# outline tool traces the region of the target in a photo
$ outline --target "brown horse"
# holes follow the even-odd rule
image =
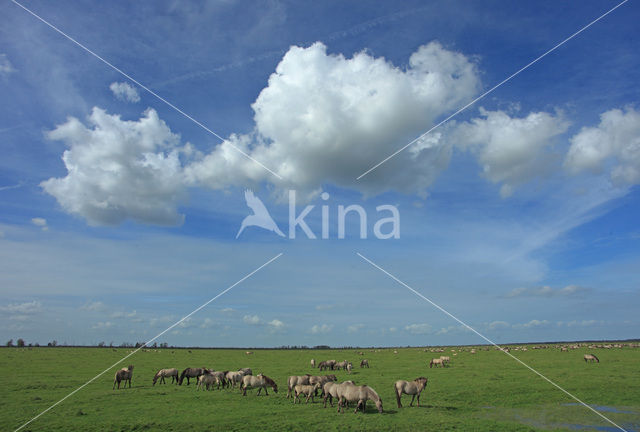
[[[323,387],[324,401],[323,399],[324,404],[324,408],[326,408],[327,399],[329,399],[329,402],[332,408],[333,404],[332,402],[333,398],[338,398],[337,393],[337,386],[344,384],[345,385],[354,385],[354,381],[345,381],[339,384],[332,381],[324,383]]]
[[[162,369],[158,371],[155,375],[153,379],[153,384],[154,386],[158,379],[160,379],[160,383],[165,383],[165,377],[171,377],[172,383],[173,384],[175,380],[176,385],[177,384],[179,379],[178,377],[179,373],[178,369],[174,368],[169,368],[171,369]]]
[[[360,364],[360,367],[363,368],[366,366],[368,369],[369,367],[369,363],[367,359],[363,359]]]
[[[277,385],[270,377],[260,374],[256,376],[244,376],[242,380],[241,387],[244,396],[246,396],[246,392],[248,388],[258,388],[258,391],[256,395],[259,395],[262,389],[264,389],[266,395],[268,395],[267,386],[271,386],[275,393],[277,393]]]
[[[309,380],[311,375],[307,374],[306,375],[298,376],[290,376],[288,377],[287,386],[288,390],[286,398],[287,398],[291,397],[292,393],[293,390],[296,385],[308,385],[310,384]]]
[[[320,386],[320,384],[310,385],[303,385],[299,384],[294,387],[294,404],[296,403],[296,399],[300,404],[301,402],[299,397],[301,393],[306,396],[306,402],[307,404],[311,398],[312,403],[314,402],[313,398],[316,391]]]
[[[397,402],[398,409],[402,407],[401,402],[401,396],[404,392],[404,394],[412,395],[412,400],[410,404],[411,407],[417,394],[417,406],[420,407],[419,403],[420,395],[426,386],[427,382],[427,377],[419,377],[412,381],[399,380],[395,382],[394,386]]]
[[[440,358],[435,358],[430,361],[429,366],[430,368],[434,366],[435,365],[436,367],[441,366],[445,367],[444,366],[444,361]]]
[[[115,373],[113,389],[115,389],[116,383],[119,390],[121,381],[125,381],[124,388],[126,388],[127,380],[129,384],[129,388],[131,388],[131,383],[132,373],[134,366],[129,364],[128,368],[123,368],[119,370]]]
[[[381,399],[375,390],[368,386],[364,385],[363,386],[347,385],[341,384],[337,386],[337,395],[339,400],[338,405],[338,412],[344,412],[344,407],[347,402],[358,402],[354,414],[361,408],[364,413],[367,400],[373,400],[375,403],[379,413],[383,412],[382,400]]]
[[[585,354],[584,357],[585,362],[590,362],[588,361],[595,362],[599,363],[599,360],[595,355],[591,354]]]
[[[203,367],[204,368],[187,368],[183,370],[180,376],[179,383],[179,385],[182,385],[184,379],[186,378],[187,380],[187,385],[191,384],[190,383],[190,378],[197,378],[207,372],[207,369]]]

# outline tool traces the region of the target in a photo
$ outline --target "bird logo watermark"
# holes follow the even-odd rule
[[[262,201],[252,191],[247,189],[244,194],[246,203],[253,213],[244,218],[236,236],[237,240],[247,227],[258,227],[273,232],[281,237],[287,237],[280,229]],[[347,235],[347,216],[351,215],[349,228],[356,226],[353,222],[359,222],[358,233],[360,239],[367,239],[369,232],[367,209],[357,203],[346,206],[342,205],[337,205],[337,239],[344,239]],[[376,206],[376,214],[378,218],[372,228],[374,237],[378,239],[400,239],[400,213],[396,206],[387,204]],[[309,204],[298,214],[296,207],[296,190],[289,190],[289,226],[288,239],[295,239],[298,229],[304,233],[308,239],[317,239],[316,234],[305,220],[317,205]],[[321,206],[320,226],[320,239],[331,239],[330,224],[332,211],[330,206],[327,202],[330,196],[326,191],[319,195],[324,202]],[[318,220],[312,214],[311,219]]]

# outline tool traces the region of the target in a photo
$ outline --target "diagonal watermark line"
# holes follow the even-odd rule
[[[20,430],[49,411],[80,390],[104,374],[108,371],[136,353],[143,348],[193,315],[226,293],[230,290],[244,281],[283,255],[283,253],[278,254],[237,281],[221,292],[169,327],[124,357],[116,362],[100,373],[83,384],[31,419],[13,431],[16,432]]]
[[[571,35],[511,75],[484,93],[465,105],[449,116],[416,138],[358,176],[356,179],[359,180],[363,177],[400,153],[448,121],[498,88],[540,60],[596,23],[608,15],[628,1],[624,0],[623,1]]]
[[[10,0],[15,4],[57,32],[90,54],[146,91],[209,133],[222,141],[227,143],[244,156],[257,164],[276,177],[281,180],[281,176],[230,142],[226,140],[206,126],[150,89],[102,57],[55,26],[15,0]]]
[[[358,252],[356,253],[359,257],[388,276],[392,279],[435,307],[462,325],[469,330],[476,334],[489,343],[496,347],[528,369],[570,397],[622,431],[627,432],[626,430],[566,390],[510,353],[504,350],[498,345],[452,314],[399,279],[375,263]]]

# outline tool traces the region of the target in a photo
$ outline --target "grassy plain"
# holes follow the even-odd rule
[[[395,355],[392,349],[364,350],[364,357],[353,350],[256,350],[248,356],[243,350],[195,349],[164,349],[138,352],[118,366],[135,365],[132,389],[112,391],[114,368],[23,429],[35,431],[127,431],[131,430],[196,431],[286,430],[291,431],[405,430],[412,431],[493,431],[574,430],[613,431],[618,429],[503,353],[496,350],[454,353],[446,349],[452,360],[452,367],[428,369],[428,359],[441,355],[414,348],[403,348]],[[5,348],[0,350],[0,412],[3,430],[14,430],[124,356],[130,350],[105,348]],[[567,352],[551,349],[511,351],[519,358],[580,399],[601,409],[603,414],[629,431],[640,431],[640,349],[589,350],[585,348]],[[353,361],[355,368],[351,375],[341,371],[335,372],[340,381],[348,379],[372,386],[383,399],[384,413],[379,415],[370,401],[365,414],[337,413],[335,408],[323,408],[320,398],[313,404],[294,405],[286,397],[286,376],[315,372],[309,365],[310,358]],[[278,383],[279,393],[256,397],[254,389],[245,398],[236,390],[197,392],[194,386],[151,385],[156,369],[172,367],[182,369],[189,366],[231,371],[246,366],[271,377]],[[421,399],[422,407],[408,407],[411,398],[404,395],[403,408],[397,409],[393,388],[396,379],[412,379],[425,375],[429,380]],[[582,355],[593,351],[602,361],[598,364],[585,364]],[[360,358],[368,358],[371,369],[359,369]]]

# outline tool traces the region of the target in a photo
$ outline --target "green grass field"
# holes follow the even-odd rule
[[[198,430],[240,430],[343,431],[347,430],[470,431],[592,430],[613,431],[617,429],[500,351],[459,352],[456,356],[447,348],[453,364],[448,368],[428,369],[428,359],[441,355],[407,347],[394,354],[392,349],[364,350],[364,357],[353,350],[254,350],[254,354],[246,355],[244,350],[206,350],[166,349],[137,353],[118,366],[135,365],[132,389],[112,391],[114,368],[27,426],[22,430],[45,431],[94,430],[98,431],[157,430],[175,431]],[[105,348],[8,348],[0,350],[1,380],[0,406],[3,429],[14,430],[125,355],[130,350]],[[586,348],[564,352],[554,349],[511,351],[514,355],[587,403],[603,407],[603,414],[628,430],[640,430],[640,349],[590,350]],[[321,373],[309,367],[310,358],[353,361],[355,367],[351,376],[342,371],[335,372],[340,381],[348,379],[373,387],[383,399],[384,413],[380,415],[370,401],[365,414],[337,413],[335,407],[323,409],[321,399],[312,404],[294,405],[286,396],[286,380],[289,375]],[[244,398],[238,390],[195,391],[195,386],[151,385],[156,369],[172,367],[182,369],[189,366],[231,371],[246,366],[271,377],[278,383],[279,393],[256,397],[254,389]],[[421,399],[422,407],[408,407],[411,397],[403,396],[403,408],[397,409],[393,388],[396,379],[413,379],[424,375],[430,379]],[[600,364],[585,364],[581,356],[591,351],[600,358]],[[360,358],[368,358],[371,369],[359,369]]]

